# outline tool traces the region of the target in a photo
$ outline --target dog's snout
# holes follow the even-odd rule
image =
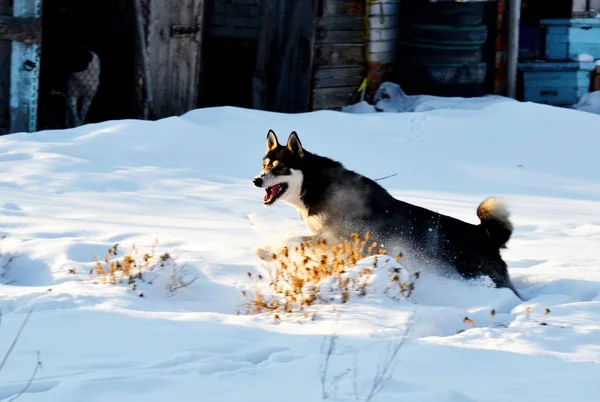
[[[263,179],[259,177],[255,177],[253,180],[253,184],[257,187],[261,187],[263,182]]]

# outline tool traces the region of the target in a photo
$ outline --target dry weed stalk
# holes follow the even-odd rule
[[[5,354],[0,364],[0,370],[1,372],[6,363],[14,349],[33,311],[32,309],[26,316],[13,340],[9,348]],[[37,362],[35,367],[28,381],[22,389],[16,394],[7,401],[10,402],[14,401],[24,394],[29,388],[35,379],[39,370],[42,368],[42,364],[39,351],[36,352],[37,356]],[[0,323],[2,315],[0,311]]]
[[[350,373],[352,376],[352,386],[354,394],[354,399],[358,401],[361,397],[358,382],[358,370],[360,366],[358,362],[358,352],[353,353],[353,367],[340,372],[334,376],[330,376],[329,372],[332,358],[336,353],[340,336],[337,330],[339,319],[339,314],[335,319],[335,324],[334,329],[330,335],[324,339],[324,343],[321,350],[323,361],[320,368],[321,392],[321,396],[322,400],[326,400],[332,397],[337,400],[335,393],[339,387],[339,383]],[[398,361],[398,354],[409,338],[412,327],[416,321],[415,312],[405,326],[405,330],[403,334],[399,334],[387,343],[386,348],[386,352],[377,366],[367,393],[364,397],[364,402],[369,402],[381,392],[386,384],[392,377],[393,370]]]
[[[20,255],[10,254],[5,254],[0,246],[0,278],[5,278],[10,267],[10,264]],[[17,281],[13,280],[9,280],[11,281],[3,284],[8,285],[13,284]],[[6,239],[6,236],[0,237],[0,242]]]
[[[137,285],[136,281],[142,281],[152,285],[155,279],[160,276],[163,270],[168,266],[170,268],[166,282],[165,287],[168,296],[173,296],[176,291],[189,285],[195,281],[197,277],[190,280],[187,279],[188,272],[185,266],[178,266],[174,258],[169,253],[165,252],[161,254],[156,254],[156,246],[159,240],[156,240],[149,253],[140,254],[135,244],[131,248],[130,252],[120,255],[119,243],[116,244],[109,248],[102,262],[96,258],[95,267],[92,271],[92,277],[100,280],[102,284],[114,284],[127,282],[132,290],[137,290]],[[148,279],[149,273],[152,273],[152,277]],[[138,295],[143,298],[143,292]]]
[[[92,277],[99,279],[102,284],[110,283],[111,284],[123,283],[124,279],[135,290],[135,279],[143,279],[143,275],[144,271],[148,271],[151,263],[154,257],[154,247],[151,254],[144,254],[142,258],[137,258],[131,255],[138,256],[137,247],[133,245],[130,252],[120,257],[119,242],[109,248],[102,262],[95,258],[95,274],[92,270]]]
[[[382,259],[387,257],[386,265],[390,258],[385,255],[386,251],[372,240],[372,234],[368,232],[362,239],[356,232],[347,240],[340,244],[329,244],[324,240],[314,242],[306,241],[290,251],[286,246],[277,254],[273,253],[267,280],[260,274],[255,282],[258,288],[253,292],[242,291],[246,300],[241,306],[247,315],[265,312],[281,313],[304,312],[305,319],[309,317],[304,309],[320,301],[325,303],[335,301],[346,303],[352,295],[365,296],[374,271],[379,267]],[[359,261],[364,260],[369,257],[374,257],[372,265],[353,270]],[[248,273],[249,280],[254,280],[253,274]],[[411,286],[404,284],[409,294]],[[401,255],[397,255],[396,261],[401,260]],[[263,290],[258,289],[262,285]]]
[[[547,326],[546,318],[551,311],[547,308],[545,308],[544,311],[544,313],[542,321],[540,324],[540,325],[545,326]]]

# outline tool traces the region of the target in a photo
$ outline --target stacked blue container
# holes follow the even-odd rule
[[[544,55],[546,60],[520,63],[518,68],[523,72],[524,92],[524,100],[534,102],[560,106],[572,105],[578,102],[581,96],[589,92],[591,79],[591,73],[595,68],[595,61],[600,59],[600,18],[582,18],[578,19],[542,19],[539,24],[545,29],[545,50]]]

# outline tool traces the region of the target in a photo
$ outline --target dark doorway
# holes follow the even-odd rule
[[[100,60],[101,69],[98,89],[84,123],[90,123],[116,119],[135,118],[137,107],[135,93],[135,39],[136,27],[133,0],[88,0],[84,2],[76,0],[43,0],[43,18],[42,61],[40,77],[40,97],[38,119],[38,128],[43,129],[64,127],[66,82],[71,68],[77,62],[74,55],[80,46],[96,53]]]
[[[252,82],[256,61],[256,52],[257,44],[255,39],[221,38],[208,36],[206,40],[203,55],[203,77],[205,77],[199,96],[199,107],[232,106],[252,108]]]

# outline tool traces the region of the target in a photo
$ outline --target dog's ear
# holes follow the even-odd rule
[[[266,140],[266,151],[267,153],[273,150],[279,146],[278,140],[276,135],[274,131],[273,130],[269,130]]]
[[[303,158],[304,155],[303,148],[299,138],[296,132],[294,131],[293,131],[288,138],[287,147],[292,153],[293,154]]]

